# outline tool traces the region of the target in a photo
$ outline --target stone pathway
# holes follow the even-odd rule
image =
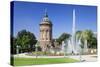
[[[97,61],[97,55],[81,55],[81,60],[88,62],[92,62]],[[75,59],[80,60],[80,56],[68,56],[71,58]]]
[[[97,55],[81,55],[81,60],[88,61],[86,62],[91,61],[97,61]],[[14,57],[18,57],[29,58],[36,58],[36,56],[29,56],[25,54],[27,53],[22,53],[24,54],[20,54],[14,55]],[[65,56],[38,56],[38,58],[63,58]],[[67,56],[65,57],[74,58],[72,59],[80,60],[80,55],[69,55],[71,56]]]
[[[81,55],[81,60],[85,60],[83,61],[81,62],[92,62],[97,61],[97,55]],[[36,58],[36,56],[27,56],[26,53],[24,53],[22,54],[14,55],[14,57],[18,57],[29,58]],[[63,58],[64,56],[38,56],[38,58]],[[65,56],[67,57],[72,58],[78,60],[80,60],[80,56],[78,55],[74,56],[76,55],[71,56],[73,55],[69,56]],[[31,66],[23,66],[26,67],[34,67],[34,65],[29,65]]]

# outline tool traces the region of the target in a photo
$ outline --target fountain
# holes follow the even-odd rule
[[[65,44],[63,40],[62,42],[62,44],[61,49],[63,53],[64,51],[65,47],[64,49]]]
[[[76,49],[78,49],[75,47],[77,47],[75,35],[76,30],[75,32],[75,30],[76,26],[75,28],[75,10],[73,10],[73,20],[72,33],[72,37],[67,40],[68,44],[67,42],[67,53],[71,53],[76,54],[78,53]]]
[[[63,43],[62,41],[62,50],[63,52],[66,48],[67,49],[66,52],[66,53],[71,54],[71,53],[74,54],[80,54],[80,52],[82,49],[81,45],[82,46],[81,40],[81,36],[79,40],[78,37],[75,36],[76,30],[76,28],[75,23],[76,25],[75,21],[76,22],[75,18],[76,20],[75,11],[74,9],[73,11],[73,20],[72,33],[72,37],[67,40],[66,39]],[[84,52],[85,52],[89,51],[87,49],[87,41],[85,41],[84,46],[83,50],[84,48]],[[64,47],[65,46],[67,47]]]
[[[72,50],[73,47],[72,46],[71,39],[70,39],[66,42],[68,42],[67,45],[67,52],[68,54],[73,53],[73,48]]]

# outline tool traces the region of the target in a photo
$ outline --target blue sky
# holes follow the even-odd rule
[[[49,18],[52,22],[53,26],[53,38],[55,38],[59,37],[63,32],[70,33],[71,35],[72,31],[72,12],[74,8],[76,12],[76,30],[84,30],[89,29],[93,31],[93,32],[97,32],[97,7],[95,6],[88,6],[76,5],[60,4],[55,4],[41,3],[27,2],[23,2],[15,1],[14,4],[14,15],[13,13],[14,17],[13,15],[14,19],[14,23],[13,21],[14,25],[14,30],[13,32],[15,37],[17,35],[18,31],[20,31],[24,29],[25,29],[33,33],[34,33],[38,40],[39,36],[39,25],[41,22],[45,12],[45,7],[47,10],[47,11]]]

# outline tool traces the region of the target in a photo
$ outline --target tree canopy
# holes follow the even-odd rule
[[[86,45],[90,48],[96,48],[97,46],[97,39],[94,35],[94,33],[90,30],[85,30],[83,31],[78,31],[76,32],[76,36],[79,40],[80,37],[82,42],[84,45],[84,41],[87,40],[88,44]]]
[[[22,30],[18,32],[16,39],[16,44],[20,46],[22,51],[27,51],[29,48],[31,52],[33,50],[33,46],[34,48],[37,41],[36,38],[34,34],[30,32],[25,30]]]
[[[71,35],[67,33],[62,33],[58,39],[57,40],[57,41],[60,45],[62,42],[63,41],[64,41],[70,37]]]

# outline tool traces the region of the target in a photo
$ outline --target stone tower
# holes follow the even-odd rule
[[[41,23],[40,24],[40,41],[39,39],[40,47],[41,47],[43,52],[45,51],[49,51],[48,50],[50,47],[52,43],[52,22],[49,20],[48,15],[46,10],[45,9],[45,14],[43,18]]]

